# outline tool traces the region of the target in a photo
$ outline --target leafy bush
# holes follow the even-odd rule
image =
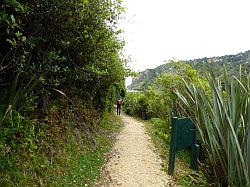
[[[191,82],[200,87],[202,85],[207,89],[207,82],[204,78],[200,76],[198,71],[192,68],[191,66],[180,61],[170,62],[174,68],[172,68],[171,72],[161,74],[155,79],[153,84],[147,88],[146,92],[141,92],[129,93],[126,97],[125,107],[125,111],[127,114],[134,115],[147,119],[154,118],[161,118],[169,122],[172,115],[188,115],[180,102],[178,102],[176,94],[174,92],[175,89],[178,89],[180,91],[184,91],[185,87],[184,82],[183,84],[182,78],[189,82]]]
[[[130,115],[135,116],[142,117],[143,119],[147,119],[149,118],[148,107],[147,100],[144,94],[142,93],[127,93],[124,103],[124,109],[125,113]]]
[[[120,54],[123,46],[123,41],[118,36],[121,31],[115,26],[123,10],[120,1],[104,1],[58,0],[48,1],[42,0],[25,3],[27,1],[9,1],[5,0],[1,5],[3,8],[1,12],[1,35],[0,59],[2,63],[0,84],[1,88],[0,94],[6,97],[1,104],[7,109],[25,109],[21,106],[31,98],[32,106],[44,105],[39,107],[47,107],[48,102],[58,98],[53,96],[58,90],[66,95],[70,98],[76,95],[87,100],[91,100],[97,109],[105,110],[106,99],[109,99],[110,89],[120,87],[124,87],[124,83],[125,70],[123,64],[124,60],[122,59]]]
[[[169,125],[166,123],[167,122],[159,118],[151,118],[150,121],[153,125],[154,123],[155,134],[163,140],[164,140],[165,143],[169,145],[170,143],[170,130]]]

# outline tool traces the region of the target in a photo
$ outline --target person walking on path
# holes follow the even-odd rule
[[[117,115],[120,115],[121,113],[121,106],[123,103],[122,99],[120,98],[116,101],[117,109]]]

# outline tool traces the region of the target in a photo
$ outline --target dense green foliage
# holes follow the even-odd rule
[[[208,67],[213,70],[216,76],[222,76],[223,74],[223,67],[226,66],[227,68],[228,74],[231,75],[239,76],[239,66],[241,65],[243,70],[245,70],[241,72],[246,74],[250,72],[250,51],[247,51],[243,53],[239,53],[235,55],[227,55],[219,57],[204,58],[191,60],[187,61],[182,61],[192,66],[194,69],[205,72],[208,70]],[[131,90],[138,90],[142,91],[146,90],[151,83],[153,83],[154,79],[163,73],[170,73],[172,72],[174,68],[172,66],[170,62],[163,64],[153,69],[148,69],[144,71],[140,72],[140,74],[134,78],[132,84],[127,87]]]
[[[116,27],[116,23],[122,9],[119,1],[80,1],[67,0],[69,1],[55,0],[50,2],[41,0],[24,4],[22,4],[17,1],[7,1],[1,5],[3,9],[1,13],[1,75],[1,85],[5,103],[4,107],[14,109],[21,99],[32,99],[33,108],[37,106],[40,98],[45,106],[46,98],[50,93],[55,94],[57,89],[64,93],[70,98],[76,95],[93,102],[99,108],[104,108],[104,101],[111,87],[118,84],[124,80],[125,72],[120,54],[123,44],[118,37],[119,31]],[[30,89],[36,86],[35,90]],[[25,95],[26,91],[30,94]],[[32,96],[32,98],[26,98]]]
[[[186,83],[186,96],[183,96],[179,91],[177,94],[190,111],[191,116],[197,125],[201,139],[206,150],[209,162],[213,169],[217,183],[223,186],[250,186],[250,132],[249,134],[250,126],[250,76],[248,75],[247,79],[238,80],[237,78],[232,79],[225,73],[223,80],[217,79],[211,73],[209,77],[210,88],[213,94],[209,95],[208,96],[204,90],[198,90],[196,86]]]
[[[89,160],[103,152],[105,148],[99,147],[99,136],[102,132],[100,124],[106,111],[112,110],[114,100],[120,93],[124,94],[124,82],[126,71],[124,67],[124,61],[121,57],[121,52],[124,43],[119,36],[120,31],[117,27],[117,22],[124,9],[120,0],[53,0],[49,1],[45,0],[30,1],[22,0],[4,0],[0,5],[0,130],[0,184],[18,186],[50,185],[57,186],[66,186],[70,185],[81,186],[85,180],[93,174],[84,175],[91,169],[80,171],[81,167],[88,161],[89,167],[93,166]],[[85,179],[83,180],[74,174],[77,170],[79,175]],[[89,152],[91,146],[95,151]],[[99,163],[98,159],[92,163]]]
[[[173,62],[168,65],[171,65],[172,69],[171,73],[164,73],[157,77],[154,81],[154,83],[149,86],[148,89],[143,92],[132,92],[127,94],[124,106],[125,111],[127,114],[142,117],[145,119],[154,118],[161,118],[166,120],[169,122],[172,112],[175,112],[175,115],[182,115],[177,112],[184,112],[180,109],[182,108],[181,104],[177,101],[177,97],[173,90],[177,90],[176,89],[180,90],[184,90],[185,86],[182,80],[183,79],[193,83],[198,86],[204,85],[203,86],[208,88],[207,81],[203,77],[199,75],[198,71],[194,69],[189,65],[185,63],[181,62]]]

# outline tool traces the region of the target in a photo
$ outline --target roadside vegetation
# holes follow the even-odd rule
[[[250,162],[249,145],[249,130],[250,120],[249,116],[250,108],[249,104],[250,100],[249,93],[250,84],[249,77],[249,73],[242,72],[238,78],[230,76],[225,72],[223,78],[215,77],[212,71],[210,73],[202,74],[185,63],[179,62],[172,62],[173,68],[171,72],[161,74],[154,81],[144,92],[128,93],[125,100],[124,110],[128,115],[137,116],[149,121],[149,127],[152,136],[164,160],[168,163],[168,156],[166,156],[169,149],[171,124],[170,120],[172,116],[183,117],[189,116],[196,124],[199,133],[198,140],[201,146],[199,161],[200,165],[199,172],[195,172],[180,164],[178,167],[174,177],[180,186],[200,186],[204,185],[227,186],[249,186],[249,166]],[[183,163],[183,161],[189,164],[190,154],[189,149],[179,152],[177,156]],[[182,168],[180,173],[178,168]],[[166,166],[163,167],[166,171]]]
[[[184,187],[187,186],[205,186],[208,184],[206,179],[204,175],[201,171],[197,172],[198,171],[193,171],[190,167],[191,155],[189,150],[178,151],[176,158],[174,175],[172,176],[169,184],[175,186],[175,185]],[[157,152],[160,156],[163,161],[162,164],[162,168],[166,173],[168,170],[169,151],[170,145],[170,132],[166,128],[167,125],[165,121],[159,118],[152,118],[152,119],[145,121],[146,120],[143,121],[147,130],[148,134],[150,135],[151,139],[155,145]]]
[[[89,0],[43,0],[33,1],[5,0],[0,3],[0,128],[0,186],[78,186],[91,185],[99,174],[99,170],[103,162],[103,155],[109,150],[111,134],[116,127],[115,119],[110,121],[109,113],[112,109],[117,96],[124,93],[124,82],[126,73],[125,62],[121,53],[124,43],[119,35],[121,31],[117,28],[117,23],[124,9],[120,0],[109,1]]]

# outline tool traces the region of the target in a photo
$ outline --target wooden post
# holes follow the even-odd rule
[[[169,156],[169,160],[168,173],[169,175],[173,175],[174,171],[175,163],[176,145],[177,135],[177,128],[178,118],[174,117],[170,120],[172,121],[171,136],[170,149]]]

